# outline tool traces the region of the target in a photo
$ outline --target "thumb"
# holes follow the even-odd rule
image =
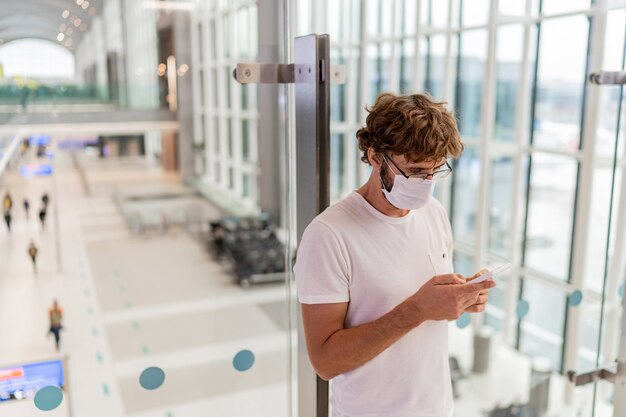
[[[477,278],[482,275],[489,272],[489,270],[484,268],[472,276],[468,278],[467,277],[467,281],[470,281],[476,278]]]
[[[465,280],[462,276],[458,274],[450,273],[451,274],[438,275],[431,278],[430,282],[434,285],[440,285],[461,284],[465,284]]]

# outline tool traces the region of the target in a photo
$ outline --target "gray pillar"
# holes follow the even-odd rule
[[[191,181],[194,177],[193,122],[193,98],[192,77],[193,71],[189,71],[183,76],[177,77],[178,107],[177,113],[180,126],[179,128],[178,145],[179,166],[183,182]],[[174,20],[174,51],[176,60],[176,64],[178,68],[183,64],[191,65],[191,36],[190,25],[191,25],[189,13],[183,12],[175,12]]]
[[[258,88],[258,101],[259,121],[258,125],[259,151],[259,162],[260,174],[258,182],[259,192],[259,204],[262,211],[269,213],[274,222],[280,222],[281,194],[280,165],[281,161],[280,156],[281,149],[280,140],[283,134],[280,129],[279,118],[279,105],[278,101],[279,89],[279,84],[261,84],[257,87],[250,85],[246,88]],[[259,53],[258,62],[267,63],[281,63],[279,51],[280,42],[279,25],[279,17],[282,12],[279,0],[258,0],[258,49]]]

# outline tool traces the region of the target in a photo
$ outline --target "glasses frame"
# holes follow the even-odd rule
[[[389,161],[400,173],[403,176],[407,179],[419,179],[423,181],[430,177],[433,179],[445,178],[452,172],[452,168],[447,160],[445,163],[446,169],[442,169],[431,173],[423,173],[408,175],[407,176],[401,168],[389,157],[384,153],[382,153],[383,157],[386,162]]]

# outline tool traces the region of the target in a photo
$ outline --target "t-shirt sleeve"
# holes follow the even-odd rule
[[[294,269],[299,301],[304,304],[317,304],[349,302],[349,280],[348,265],[344,251],[336,235],[329,226],[319,221],[313,221],[304,232],[301,242],[298,248],[296,261]]]

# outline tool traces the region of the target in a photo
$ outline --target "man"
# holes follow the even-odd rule
[[[36,273],[37,275],[37,266],[36,261],[38,253],[38,249],[34,243],[32,240],[28,248],[28,255],[30,256],[33,266],[35,275]]]
[[[448,357],[447,321],[456,319],[464,312],[482,312],[488,299],[488,290],[496,285],[492,279],[474,284],[467,282],[480,274],[467,278],[453,273],[451,228],[444,207],[432,197],[433,185],[450,173],[447,157],[459,157],[463,149],[455,119],[445,106],[424,95],[398,96],[386,93],[379,96],[367,117],[366,126],[356,133],[363,160],[372,166],[370,178],[363,186],[323,212],[307,227],[298,250],[298,257],[294,268],[310,360],[322,379],[332,380],[333,417],[450,417],[454,413]]]
[[[59,351],[60,347],[60,332],[63,326],[61,322],[63,317],[63,310],[59,306],[57,300],[54,300],[53,307],[49,310],[50,326],[50,332],[55,336],[55,342],[56,350]]]

